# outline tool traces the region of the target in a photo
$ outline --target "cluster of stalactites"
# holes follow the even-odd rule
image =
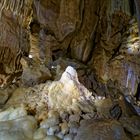
[[[126,15],[130,16],[131,15],[130,6],[129,0],[108,0],[107,8],[108,6],[107,11],[107,18],[108,22],[107,33],[108,40],[110,38],[111,30],[112,15],[118,12],[123,13]]]
[[[4,10],[10,10],[13,14],[14,15],[18,17],[19,17],[20,20],[22,20],[21,22],[22,24],[23,20],[25,20],[25,18],[29,17],[30,13],[31,15],[32,9],[31,11],[32,5],[32,0],[0,0],[0,18],[2,15]]]
[[[109,4],[108,5],[108,14],[111,15],[118,11],[119,11],[128,15],[131,15],[130,6],[129,0],[108,0]]]

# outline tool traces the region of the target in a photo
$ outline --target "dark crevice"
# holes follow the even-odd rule
[[[115,58],[115,57],[119,55],[119,51],[121,47],[122,43],[120,43],[118,47],[115,49],[113,49],[114,53],[113,52],[112,56],[108,61],[108,62]]]

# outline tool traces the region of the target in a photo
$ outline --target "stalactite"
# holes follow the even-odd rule
[[[17,14],[19,8],[20,2],[21,1],[17,1],[17,6],[15,6],[15,14]]]
[[[23,13],[26,14],[28,13],[27,10],[29,7],[26,3],[28,3],[24,0],[1,0],[0,3],[0,17],[2,15],[3,9],[9,10],[15,14],[19,16],[19,15]]]
[[[121,12],[127,15],[131,15],[130,7],[129,2],[129,0],[108,0],[108,2],[107,7],[108,5],[107,14],[107,24],[108,22],[107,27],[107,39],[109,40],[111,32],[111,28],[112,16],[114,14],[117,12]]]
[[[20,1],[15,0],[15,5],[13,11],[16,15],[20,14],[20,8],[19,10],[20,2]]]
[[[136,75],[134,74],[132,75],[131,84],[131,92],[134,96],[135,89],[136,79]]]
[[[1,20],[2,13],[5,5],[5,1],[2,1],[0,4],[0,18]]]
[[[21,10],[23,3],[22,5],[23,1],[24,0],[21,0],[17,6],[17,8],[16,12],[20,14],[18,15],[21,15],[21,11],[20,8]]]
[[[108,17],[107,26],[107,41],[109,41],[111,34],[111,27],[112,17],[110,16]]]
[[[132,70],[131,67],[128,67],[128,70],[126,83],[126,88],[128,88],[130,79],[131,79],[132,74]]]
[[[138,0],[134,0],[134,1],[136,8],[136,14],[138,23],[139,35],[140,37],[140,1]]]
[[[125,65],[125,70],[127,73],[126,79],[126,83],[125,87],[129,89],[130,89],[130,93],[128,94],[132,95],[135,95],[135,92],[137,91],[135,91],[138,80],[138,76],[135,72],[130,65],[126,64]]]
[[[128,15],[131,15],[130,9],[129,0],[109,0],[109,5],[110,13],[111,15],[115,13],[116,11],[120,11]]]
[[[10,2],[9,5],[9,10],[13,11],[12,8],[12,2]]]
[[[25,5],[25,1],[23,0],[22,0],[19,8],[20,13],[24,13],[23,9],[25,8],[23,6]]]
[[[40,1],[38,1],[34,0],[34,4],[36,8],[37,14],[38,17],[40,14]]]

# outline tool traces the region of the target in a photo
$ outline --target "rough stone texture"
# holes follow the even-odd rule
[[[140,7],[139,9],[140,5],[140,2],[138,0],[134,0],[134,2],[136,6],[136,14],[138,22],[139,33],[140,35],[140,16],[139,18],[140,12]]]
[[[3,127],[0,133],[0,137],[4,139],[52,139],[57,139],[72,140],[76,134],[79,139],[90,139],[94,136],[95,139],[101,138],[106,139],[127,139],[126,135],[123,129],[124,127],[126,131],[131,139],[139,139],[139,119],[136,115],[140,114],[139,91],[139,76],[140,72],[139,65],[139,47],[138,26],[135,18],[136,10],[139,11],[138,4],[135,9],[134,1],[126,0],[48,0],[14,0],[10,1],[6,0],[1,0],[0,5],[0,26],[0,39],[0,86],[4,88],[0,90],[0,105],[3,122],[0,122]],[[24,135],[25,129],[15,125],[17,122],[22,125],[23,118],[28,122],[24,124],[30,125],[35,116],[38,122],[38,129],[34,132],[30,132],[30,134]],[[4,110],[10,107],[18,107],[22,105],[24,109],[17,108],[16,112],[13,108],[6,111]],[[20,116],[14,120],[4,120],[4,118],[12,118],[16,116]],[[20,128],[21,131],[17,134],[16,128]],[[87,124],[80,124],[84,119]],[[15,87],[10,91],[11,85]],[[34,125],[32,130],[37,129]],[[21,87],[23,86],[29,86],[29,88]],[[55,81],[49,82],[50,79]],[[30,118],[27,114],[31,114]],[[9,128],[8,132],[6,128]],[[7,87],[5,88],[4,83]],[[9,126],[10,121],[11,127]]]
[[[70,66],[68,66],[61,76],[60,80],[34,86],[35,87],[22,88],[20,87],[15,90],[10,98],[4,107],[9,109],[4,111],[0,112],[0,123],[2,127],[0,133],[0,134],[4,139],[8,139],[10,137],[17,139],[19,139],[20,136],[23,140],[26,139],[34,138],[34,140],[39,139],[64,139],[73,140],[71,139],[80,140],[85,139],[89,140],[93,138],[98,139],[100,138],[105,139],[119,140],[120,139],[126,140],[128,139],[123,129],[124,128],[130,133],[132,138],[136,135],[140,136],[139,127],[139,117],[135,116],[133,112],[129,113],[127,105],[125,103],[124,98],[118,98],[114,99],[109,97],[108,98],[101,96],[93,96],[91,91],[90,93],[79,81],[77,73],[75,69]],[[35,124],[32,128],[32,119],[36,119],[38,122],[38,130]],[[28,127],[33,129],[24,129],[22,123],[26,121]],[[12,132],[7,130],[12,124]],[[16,134],[17,129],[15,128],[20,128],[20,133]],[[28,117],[27,114],[33,115]],[[21,127],[17,125],[21,123],[21,126]],[[13,106],[15,108],[8,108]],[[110,119],[115,119],[119,121],[117,121]],[[18,121],[18,124],[15,122]]]
[[[124,87],[128,88],[131,95],[135,94],[137,89],[138,82],[139,68],[139,62],[137,61],[139,57],[139,42],[137,25],[134,19],[125,27],[129,30],[127,30],[122,34],[122,38],[120,41],[120,45],[116,51],[117,52],[112,52],[113,48],[112,46],[111,49],[112,50],[106,50],[108,46],[103,46],[102,43],[99,51],[98,46],[95,50],[94,64],[96,64],[92,66],[96,69],[97,74],[102,80],[103,82],[107,82],[110,78],[113,82],[114,81],[118,82],[118,86],[120,86],[120,89]],[[118,41],[117,44],[119,45]],[[113,54],[112,56],[111,53]],[[102,57],[102,61],[101,59]]]
[[[56,109],[63,109],[68,111],[72,110],[79,111],[78,107],[76,103],[77,103],[79,99],[79,103],[80,101],[80,96],[84,98],[82,99],[88,99],[91,95],[91,94],[83,85],[79,83],[77,75],[77,72],[72,67],[68,66],[65,71],[62,75],[62,76],[60,80],[52,83],[53,84],[49,87],[48,98],[48,102],[50,107]]]
[[[46,32],[46,40],[41,37],[41,41],[44,42],[47,40],[48,44],[46,47],[46,44],[44,50],[49,51],[50,51],[52,55],[51,57],[53,60],[53,55],[55,59],[64,55],[62,55],[57,52],[61,52],[64,54],[65,50],[69,49],[71,54],[73,58],[84,61],[84,62],[87,61],[89,56],[92,49],[92,41],[93,37],[92,34],[95,30],[98,20],[98,16],[96,16],[96,11],[98,11],[98,7],[96,5],[101,3],[99,1],[95,1],[89,0],[84,1],[80,0],[81,1],[76,1],[72,0],[69,2],[63,0],[59,1],[53,1],[54,5],[52,5],[51,0],[49,0],[46,5],[45,2],[39,2],[35,0],[34,2],[36,10],[36,17],[41,26],[43,26],[43,30],[47,31]],[[90,5],[91,5],[95,6],[89,9]],[[42,47],[40,51],[43,51]],[[86,19],[91,19],[89,20]],[[76,52],[78,51],[79,53]]]
[[[55,136],[49,135],[42,140],[59,140],[59,138]]]
[[[60,125],[62,134],[64,134],[64,135],[68,133],[69,130],[67,122],[62,123]]]
[[[33,116],[27,116],[27,113],[24,108],[20,108],[14,109],[12,108],[3,112],[0,112],[0,138],[6,140],[10,139],[13,140],[20,140],[18,139],[24,140],[28,140],[32,139],[35,128],[36,130],[37,123]]]
[[[89,68],[88,69],[92,68],[93,71],[96,75],[96,79],[101,82],[106,83],[110,80],[114,82],[118,82],[118,86],[122,88],[125,87],[129,89],[130,94],[135,94],[138,82],[139,82],[138,76],[139,72],[139,62],[137,61],[139,57],[139,50],[138,45],[139,41],[138,36],[138,28],[134,17],[133,19],[132,17],[134,13],[134,8],[131,7],[131,3],[129,4],[128,0],[124,1],[124,0],[119,1],[119,2],[107,0],[94,0],[96,1],[88,0],[83,1],[81,0],[77,1],[71,0],[68,2],[64,0],[56,1],[48,0],[47,2],[42,0],[41,1],[33,0],[33,7],[34,8],[33,15],[33,19],[31,25],[31,33],[30,38],[26,37],[30,40],[31,49],[30,53],[35,61],[48,65],[53,61],[61,57],[73,58],[83,63],[88,64]],[[85,77],[81,69],[80,75],[82,75],[80,80],[87,85],[88,89],[93,90],[94,86],[96,80],[91,80],[93,76],[91,73],[91,75],[87,72]],[[29,5],[27,9],[23,6],[24,12],[22,13],[19,8],[19,14],[22,15],[23,14],[28,20],[24,21],[23,24],[25,23],[24,27],[28,27],[30,22],[31,12],[31,7],[32,1],[25,1],[25,5]],[[17,13],[16,6],[18,7],[17,1],[15,1],[15,8],[14,5],[11,9],[11,13],[14,12],[18,15]],[[9,11],[10,3],[6,2],[5,6]],[[14,34],[10,36],[14,38]],[[16,28],[20,28],[17,25]],[[17,41],[17,38],[13,39]],[[22,41],[26,43],[28,41]],[[14,41],[17,45],[16,41]],[[26,49],[29,47],[25,47]]]
[[[62,75],[61,79],[59,81],[49,82],[46,84],[37,85],[36,87],[24,88],[17,88],[10,99],[8,101],[5,107],[14,106],[18,106],[21,104],[22,104],[27,107],[27,109],[29,112],[34,114],[35,113],[40,119],[42,113],[45,113],[45,110],[46,112],[49,105],[49,108],[56,110],[65,110],[69,111],[72,110],[78,112],[81,110],[83,110],[85,112],[94,112],[94,105],[90,105],[86,100],[88,100],[90,97],[92,93],[87,90],[78,80],[77,73],[73,68],[69,66],[66,70]],[[84,105],[86,104],[87,106]]]
[[[31,10],[32,1],[21,1],[21,4],[18,0],[12,1],[7,1],[2,0],[0,3],[0,19],[1,17],[0,24],[1,28],[0,29],[1,34],[0,39],[0,66],[1,64],[0,71],[0,75],[4,75],[0,77],[0,78],[2,82],[0,84],[2,87],[10,82],[14,79],[14,77],[20,76],[22,71],[22,66],[20,62],[22,56],[28,56],[30,48],[29,41],[29,31],[28,29],[31,18],[32,8]]]
[[[125,140],[129,140],[126,135],[123,129],[120,124],[116,121],[111,121],[110,119],[110,121],[94,120],[89,120],[87,121],[83,121],[78,131],[78,133],[76,137],[75,136],[75,140],[86,140],[84,139],[91,140],[96,140],[101,139],[106,140],[110,139],[108,140],[118,140],[122,139]]]
[[[39,49],[39,55],[41,59],[45,64],[49,65],[52,61],[57,60],[61,57],[66,57],[70,58],[75,59],[83,63],[88,64],[89,71],[86,73],[79,70],[78,73],[80,75],[80,80],[91,90],[96,89],[96,81],[104,83],[106,83],[110,80],[117,83],[121,90],[125,88],[129,88],[129,94],[135,94],[136,92],[139,81],[138,77],[139,73],[139,48],[138,27],[134,16],[134,9],[133,7],[134,3],[122,0],[117,2],[118,1],[99,0],[91,1],[93,0],[77,1],[71,0],[68,2],[63,0],[57,1],[53,1],[54,4],[52,4],[51,0],[48,0],[47,3],[41,1],[39,2],[35,0],[34,3],[35,8],[35,12],[34,21],[38,21],[38,25],[33,22],[35,27],[38,27],[38,33],[35,40],[38,40],[36,44]],[[92,79],[96,75],[95,81]],[[63,71],[65,68],[60,67]],[[61,61],[59,61],[60,66]],[[59,65],[57,68],[59,70]],[[92,70],[90,73],[90,68]],[[95,74],[90,74],[93,72]],[[92,5],[92,8],[89,6]],[[36,28],[33,29],[36,31]]]
[[[32,137],[36,140],[37,139],[42,139],[46,137],[46,134],[45,129],[40,128],[38,129],[34,132],[34,136]]]
[[[140,123],[140,117],[134,116],[130,117],[132,118],[126,118],[128,119],[125,118],[121,120],[121,122],[123,126],[126,130],[134,135],[140,135],[140,129],[139,125]]]
[[[27,113],[24,107],[19,107],[15,109],[13,108],[9,108],[6,110],[2,112],[0,112],[0,121],[4,121],[17,119],[21,117],[27,116]]]
[[[0,105],[4,105],[8,99],[9,96],[7,92],[1,91],[0,94]]]
[[[22,75],[21,79],[22,77],[22,84],[25,86],[31,87],[38,84],[46,82],[48,80],[50,80],[52,75],[51,74],[48,68],[43,65],[39,64],[36,64],[35,62],[32,63],[35,63],[35,64],[30,65],[32,66],[27,66],[23,67],[23,71]]]
[[[0,108],[3,108],[7,101],[8,101],[12,94],[17,88],[17,86],[13,84],[12,85],[4,89],[0,89]]]
[[[72,140],[74,137],[75,136],[71,134],[67,134],[66,136],[65,134],[64,140]]]
[[[47,106],[46,102],[47,98],[46,96],[48,92],[47,93],[48,86],[44,87],[46,86],[42,84],[42,85],[32,88],[17,88],[10,99],[5,106],[5,108],[7,108],[11,106],[16,107],[20,106],[22,103],[23,107],[24,105],[27,111],[28,110],[29,113],[36,116],[37,119],[40,120],[44,119],[45,115],[46,117],[47,111]]]
[[[98,100],[100,99],[95,100],[95,105],[98,113],[102,116],[107,117],[105,118],[110,118],[111,117],[110,114],[110,110],[113,105],[113,101],[112,103],[111,99],[106,99],[108,98],[102,100]]]

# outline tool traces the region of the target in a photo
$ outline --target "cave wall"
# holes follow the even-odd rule
[[[136,19],[136,11],[134,1],[130,0],[117,0],[119,1],[111,0],[74,0],[66,1],[68,0],[55,1],[51,0],[43,1],[44,0],[38,1],[34,0],[34,17],[33,24],[36,24],[36,27],[32,29],[34,33],[32,37],[34,40],[34,44],[38,44],[39,53],[38,55],[45,64],[49,64],[51,62],[56,60],[61,57],[66,57],[77,60],[89,66],[94,72],[98,80],[99,81],[105,84],[110,80],[117,83],[121,88],[129,88],[130,92],[135,93],[137,85],[139,81],[138,74],[139,76],[139,62],[137,61],[139,57],[139,46],[138,31],[138,27]],[[37,35],[35,32],[36,28],[39,30]]]
[[[130,89],[130,93],[135,93],[137,85],[139,82],[139,49],[138,26],[136,18],[138,7],[135,7],[136,1],[130,0],[64,0],[46,0],[20,1],[16,0],[14,1],[1,1],[1,13],[0,11],[1,19],[0,21],[1,25],[1,45],[0,49],[1,57],[0,64],[1,62],[1,74],[6,75],[15,75],[15,73],[23,70],[20,62],[22,57],[25,59],[28,55],[30,49],[30,54],[35,62],[49,66],[52,62],[57,60],[60,58],[67,58],[74,59],[80,63],[85,64],[95,74],[98,81],[106,85],[110,80],[118,84],[121,89],[126,88]],[[9,54],[13,58],[8,59]],[[29,59],[25,60],[29,62]],[[4,56],[4,52],[6,52]]]
[[[29,25],[31,20],[32,12],[31,5],[32,7],[32,1],[26,1],[22,0],[20,1],[16,0],[12,1],[2,0],[0,3],[0,34],[1,32],[0,39],[0,74],[1,76],[0,81],[1,87],[14,79],[15,75],[21,75],[22,71],[22,65],[20,62],[20,61],[23,55],[24,56],[28,57],[29,52],[30,50],[29,31]]]

